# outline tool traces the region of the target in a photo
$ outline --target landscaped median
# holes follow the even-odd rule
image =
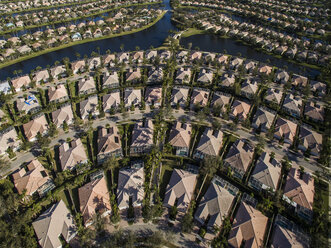
[[[32,58],[48,53],[60,50],[69,47],[77,45],[95,41],[100,40],[117,37],[132,34],[147,29],[157,23],[167,12],[167,10],[165,10],[152,22],[149,24],[141,28],[136,29],[129,31],[124,32],[117,34],[113,34],[104,36],[97,38],[93,38],[81,40],[80,41],[70,42],[66,44],[56,47],[37,52],[6,62],[7,63],[0,64],[0,69]]]

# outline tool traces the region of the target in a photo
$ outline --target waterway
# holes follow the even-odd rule
[[[169,0],[164,0],[164,9],[169,10],[161,20],[151,27],[145,30],[136,33],[118,37],[95,41],[66,48],[23,61],[4,68],[0,70],[0,82],[14,76],[13,71],[22,70],[22,74],[27,74],[38,66],[44,68],[48,65],[52,66],[56,61],[60,61],[67,56],[72,61],[77,59],[76,54],[79,53],[82,57],[85,55],[90,56],[93,51],[97,53],[99,49],[101,54],[105,54],[107,50],[114,52],[121,52],[120,46],[123,45],[126,51],[134,50],[137,46],[141,49],[145,50],[154,47],[158,47],[162,45],[167,37],[177,30],[174,24],[171,20],[172,15]],[[283,68],[285,64],[289,71],[299,74],[308,76],[312,78],[319,74],[319,71],[304,67],[266,54],[255,50],[251,47],[242,44],[231,39],[224,39],[216,35],[204,35],[197,35],[181,39],[181,44],[185,47],[188,43],[192,43],[192,48],[199,47],[201,51],[218,52],[222,52],[226,50],[228,54],[235,55],[239,53],[244,57],[256,60]]]

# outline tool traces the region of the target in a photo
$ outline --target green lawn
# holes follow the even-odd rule
[[[177,166],[173,163],[175,161],[167,160],[166,161],[162,161],[162,167],[161,174],[160,179],[161,177],[160,192],[160,196],[163,200],[166,189],[168,183],[169,183],[172,173],[173,169]]]
[[[184,38],[191,36],[205,33],[205,31],[204,30],[200,30],[193,28],[189,28],[188,30],[182,33],[181,37]]]

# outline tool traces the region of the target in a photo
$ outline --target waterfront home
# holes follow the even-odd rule
[[[322,123],[324,120],[324,110],[323,106],[322,106],[318,104],[313,103],[315,102],[310,101],[305,105],[304,114],[305,117],[313,121]]]
[[[241,88],[241,95],[249,99],[252,99],[257,92],[258,90],[258,84],[256,80],[253,80],[247,79],[242,83]]]
[[[41,111],[41,106],[35,96],[31,94],[26,99],[22,97],[18,97],[16,103],[16,107],[19,114],[19,115],[32,114],[38,112],[40,109]]]
[[[101,66],[101,58],[99,57],[93,57],[95,58],[91,58],[88,62],[88,65],[90,70],[95,70],[99,67]]]
[[[127,73],[126,76],[126,82],[129,83],[138,83],[141,79],[141,72],[140,68],[130,68]]]
[[[240,66],[243,64],[243,59],[237,57],[233,57],[230,63],[230,68],[233,70],[237,70],[239,67]]]
[[[8,81],[0,83],[0,94],[3,93],[5,95],[10,94],[12,93],[11,88]]]
[[[284,195],[283,199],[287,201],[294,207],[297,214],[301,217],[308,221],[311,221],[313,216],[314,189],[314,179],[311,174],[305,172],[301,172],[299,169],[291,168],[288,174],[284,190]]]
[[[15,50],[14,50],[10,48],[9,48],[5,50],[3,54],[2,52],[2,56],[5,58],[8,58],[12,56],[12,55],[16,53]]]
[[[119,90],[115,90],[110,93],[103,96],[102,99],[102,103],[104,112],[112,112],[114,113],[119,107],[121,102],[120,97],[120,92]]]
[[[163,76],[163,71],[162,67],[155,68],[154,67],[150,68],[150,69],[148,73],[147,83],[158,83],[162,82]]]
[[[308,78],[300,75],[294,74],[292,77],[292,84],[293,86],[304,87],[308,84]]]
[[[45,115],[40,115],[40,116],[33,119],[27,123],[25,124],[23,124],[23,128],[25,136],[27,139],[27,140],[31,142],[36,140],[36,137],[39,132],[42,135],[46,134],[48,130],[48,124],[46,120]]]
[[[65,101],[67,101],[69,98],[65,85],[61,84],[60,84],[55,87],[54,86],[49,88],[48,93],[48,98],[49,102],[53,102],[57,103]]]
[[[224,161],[224,165],[227,167],[230,167],[233,172],[235,177],[242,179],[245,174],[247,171],[253,159],[254,149],[254,147],[249,143],[245,140],[240,139],[233,143]]]
[[[246,120],[247,117],[250,111],[251,105],[243,101],[235,100],[232,105],[230,115],[231,118],[237,118],[240,120]]]
[[[68,125],[70,125],[74,123],[74,117],[72,109],[70,104],[63,106],[56,110],[52,112],[52,120],[56,127],[58,128],[63,127],[64,122],[65,123]]]
[[[132,55],[133,62],[134,61],[137,63],[142,63],[144,58],[144,52],[142,51],[136,51],[138,52],[134,52]]]
[[[312,130],[307,127],[303,126],[300,127],[299,138],[299,143],[298,148],[303,151],[305,152],[306,151],[315,156],[319,156],[320,153],[322,149],[322,142],[323,138],[322,135]]]
[[[155,59],[158,55],[158,54],[156,50],[152,50],[150,51],[146,51],[145,56],[146,59],[151,61],[154,60],[155,60]]]
[[[194,88],[191,97],[190,108],[193,109],[194,109],[197,107],[205,107],[207,106],[210,93],[211,92],[207,89],[198,88]]]
[[[223,113],[226,111],[226,106],[229,106],[231,100],[231,96],[232,95],[221,92],[217,91],[218,92],[214,92],[211,102],[212,109],[218,106],[222,107],[221,108]]]
[[[290,77],[288,73],[285,71],[279,70],[275,75],[275,81],[279,83],[283,84],[287,83]]]
[[[271,127],[275,118],[276,114],[277,113],[271,112],[272,111],[260,106],[257,110],[253,120],[252,127],[255,129],[260,129],[260,131],[265,132],[267,132]]]
[[[121,63],[128,63],[129,61],[129,53],[123,52],[121,53],[119,53],[117,59],[118,57],[118,62]]]
[[[38,84],[43,83],[47,83],[49,81],[50,77],[50,76],[47,69],[46,70],[42,70],[35,73],[33,78],[33,82],[34,81]]]
[[[195,220],[200,223],[201,226],[206,225],[209,231],[215,232],[215,227],[221,228],[224,218],[226,218],[229,214],[232,209],[234,201],[236,194],[231,192],[222,184],[221,179],[216,176],[212,181],[206,192],[202,198],[198,206],[194,216]]]
[[[268,75],[271,74],[271,73],[273,69],[271,66],[263,65],[259,67],[258,71],[259,73]]]
[[[107,187],[107,183],[105,177],[101,177],[90,182],[79,188],[78,191],[80,210],[82,214],[83,220],[86,227],[90,225],[94,222],[93,218],[97,213],[104,217],[110,214],[111,211],[110,198],[109,192]]]
[[[213,71],[209,69],[201,69],[198,76],[197,81],[198,83],[207,84],[211,84],[213,80]]]
[[[81,95],[87,95],[92,93],[96,91],[96,86],[94,80],[92,76],[86,76],[88,77],[81,78],[79,79],[78,84],[78,94]]]
[[[97,149],[97,157],[98,163],[101,163],[107,160],[108,158],[113,156],[117,158],[118,157],[122,157],[122,149],[121,138],[119,134],[119,131],[116,125],[112,125],[108,128],[99,128],[98,132]]]
[[[235,82],[235,78],[234,74],[230,73],[226,73],[222,76],[220,85],[223,87],[227,88],[231,88],[234,84]]]
[[[264,236],[267,226],[268,222],[268,218],[259,211],[252,206],[244,202],[241,202],[238,210],[235,216],[230,233],[228,239],[229,246],[234,248],[245,247],[263,247]]]
[[[84,147],[80,139],[75,139],[77,140],[74,140],[69,143],[66,142],[62,144],[59,148],[59,159],[62,171],[67,170],[72,170],[78,165],[87,164],[88,160]]]
[[[219,54],[216,58],[216,62],[220,64],[224,64],[222,65],[228,64],[229,56],[227,55]]]
[[[71,38],[73,42],[77,41],[82,40],[82,35],[78,32],[74,33],[71,37]]]
[[[214,130],[208,127],[204,130],[204,131],[200,139],[197,147],[194,154],[194,158],[196,159],[203,160],[205,157],[210,156],[214,157],[219,155],[219,152],[221,148],[223,140],[223,132],[219,130]]]
[[[178,52],[176,56],[177,61],[181,63],[182,63],[186,62],[188,53],[187,51],[182,50]]]
[[[145,102],[148,105],[156,107],[160,107],[162,103],[162,87],[147,87],[146,91]]]
[[[79,105],[80,109],[80,114],[82,119],[84,120],[90,118],[90,117],[95,118],[99,115],[98,104],[98,97],[97,95],[93,95],[82,101],[81,101]]]
[[[144,166],[132,166],[130,167],[121,168],[119,172],[118,178],[117,197],[117,201],[119,210],[127,209],[131,206],[132,207],[141,207],[144,197]]]
[[[257,66],[257,62],[255,61],[250,60],[246,60],[244,63],[244,67],[247,72],[249,73],[253,72],[253,71],[256,67]]]
[[[130,148],[130,153],[131,155],[140,154],[148,154],[152,149],[154,145],[153,141],[153,137],[154,125],[151,119],[144,119],[146,120],[136,122],[133,129],[132,136],[132,140]]]
[[[189,60],[191,61],[200,60],[202,56],[202,53],[197,51],[194,51],[194,53],[193,51],[191,55],[190,53]]]
[[[77,234],[77,229],[74,223],[74,217],[73,217],[63,201],[62,200],[59,202],[54,204],[39,216],[32,224],[38,239],[39,244],[42,248],[57,247],[62,247],[62,243],[60,239],[60,235],[68,244]]]
[[[129,108],[133,106],[136,107],[140,106],[142,98],[141,93],[141,89],[127,88],[126,88],[124,92],[124,106],[127,108]]]
[[[176,155],[179,156],[188,156],[189,154],[190,143],[192,130],[192,125],[189,123],[182,123],[178,121],[176,121],[173,126],[170,132],[169,137],[169,143],[175,150]]]
[[[169,60],[171,56],[171,52],[168,50],[163,50],[165,51],[160,51],[160,58],[162,62],[165,62]]]
[[[188,209],[193,196],[194,191],[197,180],[197,174],[192,173],[184,170],[174,169],[172,173],[171,177],[166,189],[163,205],[166,207],[170,208],[176,205],[178,211],[185,214]]]
[[[13,152],[17,151],[21,143],[21,140],[19,139],[14,127],[13,128],[12,126],[5,129],[0,132],[0,156],[3,155],[5,155],[8,150],[8,149],[12,149]]]
[[[14,184],[19,194],[23,194],[23,193],[27,196],[31,196],[35,193],[42,189],[45,184],[48,184],[49,188],[48,190],[52,190],[55,186],[52,182],[52,181],[45,169],[40,162],[36,159],[31,161],[26,165],[26,170],[24,167],[22,168],[18,171],[12,174]]]
[[[108,55],[104,55],[103,59],[104,63],[105,66],[109,67],[115,65],[114,63],[116,58],[114,54],[106,54]]]
[[[301,114],[302,104],[302,100],[300,97],[296,96],[296,97],[292,94],[287,94],[285,97],[282,108],[285,111],[289,114],[295,117],[300,118]]]
[[[280,140],[280,139],[284,139],[284,142],[291,144],[293,143],[295,135],[296,135],[297,124],[292,121],[284,119],[285,118],[279,117],[278,117],[275,124],[275,128],[274,137]]]
[[[85,68],[86,65],[85,60],[79,60],[71,63],[71,68],[73,72],[73,74],[77,74],[80,73],[85,72],[86,69]]]
[[[174,86],[172,91],[171,100],[171,104],[173,107],[176,106],[183,108],[185,107],[188,99],[189,88],[187,87]]]
[[[177,71],[175,81],[176,83],[187,84],[190,82],[191,78],[191,69],[188,67],[184,68],[182,67],[178,70]]]
[[[16,92],[18,92],[24,89],[29,88],[29,86],[31,82],[31,80],[29,76],[27,75],[25,76],[20,77],[13,79],[11,79],[12,86],[13,86]]]
[[[61,66],[57,66],[51,69],[51,76],[55,79],[59,79],[67,76],[67,74],[66,69],[64,65],[59,65]]]
[[[319,96],[323,96],[327,93],[326,92],[327,87],[325,83],[322,83],[318,81],[311,80],[310,82],[311,90],[312,92],[317,93],[315,94]]]
[[[117,71],[107,71],[103,73],[103,83],[102,85],[103,89],[106,88],[114,88],[119,87],[119,79]]]
[[[258,191],[265,190],[271,190],[274,192],[276,191],[281,177],[281,163],[275,159],[271,157],[270,156],[267,152],[263,152],[257,161],[254,169],[249,180],[249,186],[253,188]]]
[[[282,98],[283,93],[280,90],[272,88],[268,88],[267,93],[266,91],[265,101],[268,103],[273,103],[277,105],[280,105]]]

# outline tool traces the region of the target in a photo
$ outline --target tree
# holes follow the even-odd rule
[[[9,169],[10,165],[10,164],[7,158],[6,158],[2,156],[0,156],[0,172],[2,172],[8,169]]]
[[[195,201],[192,201],[190,207],[188,211],[184,216],[182,220],[182,231],[188,233],[190,233],[192,230],[194,226],[193,219],[193,211],[195,207]]]
[[[175,203],[170,209],[169,212],[169,217],[171,220],[175,220],[177,215],[177,211],[178,213],[176,202]]]

